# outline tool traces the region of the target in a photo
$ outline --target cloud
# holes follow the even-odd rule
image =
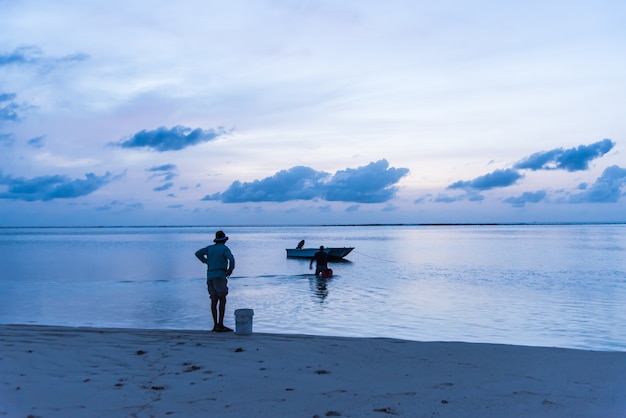
[[[319,186],[322,180],[328,178],[329,174],[322,172],[318,172],[309,167],[297,166],[286,170],[282,170],[274,175],[265,179],[242,183],[238,181],[233,182],[225,192],[207,196],[202,200],[220,200],[225,203],[256,202],[270,201],[273,202],[283,202],[293,200],[311,200],[320,196]]]
[[[112,181],[115,178],[108,172],[100,177],[92,173],[85,173],[85,179],[71,179],[66,176],[60,175],[44,176],[36,177],[31,179],[15,178],[0,175],[0,185],[7,185],[7,190],[0,193],[0,199],[8,199],[30,201],[49,201],[55,199],[75,198],[87,195],[99,189]]]
[[[148,179],[158,178],[163,184],[152,189],[154,191],[158,192],[162,191],[166,191],[170,189],[174,186],[173,182],[171,180],[178,176],[177,170],[177,166],[173,164],[165,164],[160,166],[156,166],[146,169],[145,171],[153,173]]]
[[[173,183],[171,182],[167,182],[160,186],[154,188],[153,190],[156,191],[162,191],[169,190],[173,185]]]
[[[21,120],[20,114],[31,109],[35,108],[35,106],[26,104],[19,104],[14,101],[16,95],[12,93],[0,93],[0,125],[4,122],[13,122]]]
[[[14,121],[18,120],[18,115],[17,111],[20,107],[12,101],[16,96],[15,94],[7,93],[0,93],[0,122],[5,121]]]
[[[0,66],[19,65],[38,65],[43,64],[45,69],[50,69],[60,63],[84,61],[89,58],[89,54],[80,53],[72,54],[59,57],[45,57],[41,49],[35,46],[22,46],[15,49],[11,53],[0,54]]]
[[[413,204],[422,204],[430,202],[439,203],[453,203],[467,200],[471,202],[480,202],[484,200],[484,196],[471,190],[466,193],[455,195],[451,195],[444,193],[440,193],[433,197],[432,193],[420,197],[414,200]]]
[[[515,207],[524,207],[526,203],[537,203],[545,199],[547,195],[546,191],[540,190],[542,191],[530,192],[525,192],[521,195],[516,197],[511,197],[503,200],[506,203],[508,203]]]
[[[516,183],[516,182],[524,176],[517,171],[512,169],[499,169],[488,174],[481,176],[469,181],[458,181],[448,186],[447,189],[486,190],[510,186]]]
[[[221,127],[215,129],[203,130],[199,128],[193,129],[179,125],[171,128],[161,127],[151,131],[143,130],[135,134],[131,137],[113,144],[125,148],[146,148],[155,150],[160,152],[177,150],[181,150],[187,147],[214,140],[226,134],[225,130]]]
[[[472,194],[468,194],[467,199],[468,200],[472,202],[479,202],[484,200],[484,196],[476,193],[470,193]]]
[[[594,159],[602,156],[608,152],[614,147],[615,143],[609,139],[605,139],[589,145],[581,145],[575,148],[565,149],[559,148],[548,151],[536,153],[518,162],[513,167],[517,169],[542,170],[551,170],[562,169],[570,172],[584,170],[588,168],[590,162]]]
[[[236,181],[224,192],[205,196],[202,200],[220,200],[225,203],[254,202],[270,201],[275,202],[282,202],[294,200],[304,200],[323,199],[327,201],[339,201],[363,203],[375,203],[386,202],[394,196],[397,190],[393,185],[409,172],[407,168],[389,168],[387,160],[381,160],[355,169],[340,170],[333,175],[323,172],[319,172],[309,167],[299,166],[287,170],[283,170],[270,177],[260,180],[243,183]]]
[[[127,203],[122,201],[114,200],[109,203],[95,208],[98,211],[110,211],[117,210],[126,211],[130,211],[138,209],[142,209],[144,207],[142,203],[138,202],[131,202]]]
[[[177,166],[173,164],[164,164],[164,165],[152,167],[145,170],[148,171],[155,172],[164,171],[169,171],[176,170]]]
[[[162,177],[162,180],[167,182],[173,179],[178,176],[177,170],[177,166],[173,164],[166,164],[161,166],[157,166],[146,169],[147,172],[151,172],[153,173],[150,177],[150,179],[157,177]]]
[[[615,165],[607,167],[593,185],[587,186],[583,192],[571,196],[569,200],[572,203],[613,203],[618,201],[623,194],[622,189],[626,184],[626,169]]]
[[[432,200],[432,194],[428,194],[421,196],[416,199],[415,199],[413,203],[418,204],[423,204],[427,202]]]
[[[32,147],[35,148],[42,148],[43,146],[43,142],[45,138],[45,136],[40,136],[32,138],[26,142],[28,143],[27,144]]]
[[[331,205],[323,205],[318,207],[318,211],[321,213],[330,213],[332,212],[332,208]]]
[[[464,200],[466,197],[466,195],[461,195],[453,196],[443,193],[441,193],[432,199],[433,202],[440,203],[453,203],[455,202]]]
[[[458,181],[448,186],[447,189],[460,189],[468,191],[468,196],[453,196],[441,195],[434,199],[435,202],[453,202],[467,198],[470,201],[480,201],[485,198],[481,195],[470,192],[506,187],[516,184],[524,175],[517,170],[555,170],[560,169],[572,172],[587,169],[592,160],[602,156],[611,150],[616,144],[608,138],[589,145],[581,145],[577,147],[568,149],[559,148],[534,154],[517,162],[511,169],[499,169],[487,174],[468,181]],[[523,206],[527,203],[535,203],[545,198],[547,192],[540,191],[525,193],[517,197],[513,197],[503,200],[515,206]]]
[[[41,49],[31,46],[23,46],[17,48],[10,53],[0,54],[0,66],[4,66],[18,64],[18,65],[25,64],[33,64],[39,62],[41,54]]]
[[[329,201],[342,201],[366,203],[377,203],[386,202],[394,196],[398,188],[393,186],[410,171],[406,168],[389,168],[388,162],[383,159],[355,169],[347,169],[336,173],[326,185],[326,190],[323,197]]]

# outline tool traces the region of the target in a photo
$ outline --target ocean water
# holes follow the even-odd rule
[[[229,285],[226,324],[234,327],[234,310],[242,307],[254,309],[253,327],[256,332],[398,338],[421,341],[461,341],[626,351],[626,225],[490,225],[486,226],[336,226],[314,227],[224,227],[237,264]],[[0,228],[0,323],[137,328],[209,329],[212,325],[205,282],[205,266],[194,257],[194,251],[211,243],[217,228],[195,227],[116,228]],[[286,258],[286,248],[295,246],[303,238],[307,247],[331,246],[356,248],[344,261],[331,263],[334,277],[327,280],[315,278],[307,260]]]

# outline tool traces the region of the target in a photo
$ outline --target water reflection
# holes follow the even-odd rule
[[[321,276],[317,276],[313,275],[309,280],[309,284],[313,295],[317,298],[317,302],[322,304],[328,296],[329,292],[329,286],[330,286],[334,276],[336,276],[338,270],[341,270],[342,267],[347,267],[351,265],[352,261],[345,259],[333,259],[329,261],[328,266],[333,272],[333,277],[329,278],[322,278]]]
[[[626,248],[626,225],[550,226],[461,226],[439,227],[401,226],[305,227],[229,227],[237,265],[226,315],[232,320],[234,308],[255,308],[255,331],[329,335],[391,337],[415,340],[452,340],[597,349],[625,349],[626,321],[626,258],[621,254]],[[207,243],[206,228],[173,229],[165,228],[126,228],[39,230],[23,229],[17,232],[0,231],[0,323],[34,323],[79,326],[85,325],[138,328],[206,329],[211,318],[206,288],[206,271],[193,257],[193,252]],[[285,249],[293,247],[302,237],[336,246],[356,246],[348,259],[330,261],[335,277],[324,280],[313,275],[307,259],[286,258]],[[38,263],[32,263],[32,254],[37,254]]]
[[[319,277],[313,275],[309,280],[309,283],[314,296],[317,298],[319,303],[322,304],[328,295],[329,291],[328,290],[328,282],[332,280],[331,278],[326,279]]]

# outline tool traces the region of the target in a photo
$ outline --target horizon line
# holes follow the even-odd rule
[[[28,226],[23,225],[13,226],[0,226],[0,229],[21,228],[41,228],[45,229],[60,228],[164,228],[224,228],[259,227],[275,227],[279,228],[292,227],[347,227],[370,226],[547,226],[552,225],[557,226],[561,225],[565,226],[570,225],[621,225],[626,224],[626,221],[585,221],[575,222],[565,221],[563,222],[465,222],[417,223],[354,223],[322,224],[238,224],[206,225],[56,225],[44,225],[36,226],[32,225]]]

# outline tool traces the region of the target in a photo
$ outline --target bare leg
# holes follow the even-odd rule
[[[215,298],[211,298],[211,311],[214,323],[214,327],[213,330],[216,330],[218,327],[218,311],[217,307],[218,303],[218,299],[216,296]],[[223,313],[222,315],[222,322],[223,320]]]
[[[220,296],[218,297],[219,303],[219,318],[218,323],[217,321],[218,326],[223,327],[224,325],[223,323],[225,314],[226,296]]]
[[[221,332],[229,332],[234,330],[227,327],[223,324],[225,313],[226,299],[226,295],[217,297],[217,301],[219,301],[219,305],[216,301],[217,321],[214,328],[214,331]]]

